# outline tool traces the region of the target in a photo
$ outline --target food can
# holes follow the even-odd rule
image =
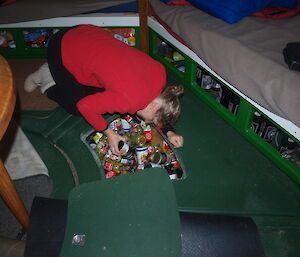
[[[139,147],[141,147],[145,145],[147,141],[145,136],[142,134],[138,134],[136,138],[136,145]]]
[[[120,162],[121,162],[121,164],[125,165],[130,166],[134,165],[134,160],[130,159],[128,159],[122,158]]]
[[[96,132],[94,136],[92,137],[95,143],[98,144],[100,140],[103,136],[103,134],[99,132]]]
[[[131,127],[131,126],[128,121],[124,120],[126,119],[121,119],[122,127],[125,132],[129,132]]]
[[[146,138],[143,134],[133,133],[132,133],[129,139],[130,143],[133,146],[142,147],[146,144],[147,140],[146,142]]]
[[[141,165],[145,163],[146,162],[147,162],[148,151],[148,147],[147,146],[145,147],[138,147],[135,149],[136,153],[137,159],[138,164]]]
[[[110,170],[106,172],[106,178],[111,178],[116,176],[117,175],[115,171],[114,170]]]
[[[134,157],[134,150],[127,143],[123,141],[120,141],[118,145],[119,150],[122,152],[122,158],[127,159],[133,159]]]
[[[112,162],[106,161],[105,161],[104,165],[104,169],[108,171],[111,170],[112,170],[113,165]]]
[[[125,142],[121,140],[120,142],[119,140],[118,147],[119,151],[123,152],[122,153],[122,155],[123,155],[127,153],[129,149],[129,145]]]
[[[151,153],[149,154],[155,153],[155,149],[153,145],[149,145],[148,148],[148,153]]]
[[[164,140],[163,143],[163,149],[166,151],[170,150],[171,148],[168,143]]]
[[[180,165],[178,161],[176,160],[172,161],[171,164],[173,164],[174,168],[180,168]]]
[[[118,118],[116,119],[109,124],[109,127],[114,130],[122,130],[122,123],[121,118]]]
[[[145,130],[144,132],[144,136],[145,136],[147,142],[150,142],[152,140],[153,136],[152,132],[150,131],[152,130],[148,131]]]
[[[169,177],[172,181],[173,180],[178,178],[176,173],[174,172],[170,174],[169,173]]]
[[[161,152],[157,152],[155,153],[150,157],[150,161],[153,163],[158,164],[166,164],[168,159],[168,157],[166,153]]]
[[[120,167],[123,165],[119,162],[114,162],[112,166],[112,171],[113,169],[116,173],[120,173],[121,172],[120,169]]]
[[[144,164],[140,164],[137,166],[137,170],[144,170],[145,169],[145,165]]]
[[[161,168],[162,166],[159,164],[153,163],[149,162],[151,163],[146,163],[144,166],[144,168],[153,168],[157,167]]]

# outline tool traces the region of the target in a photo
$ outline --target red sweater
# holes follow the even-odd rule
[[[107,123],[104,119],[101,114],[108,113],[128,113],[132,114],[139,110],[143,109],[160,94],[166,83],[166,73],[163,65],[142,52],[121,42],[116,39],[108,32],[96,26],[90,25],[81,25],[67,32],[62,39],[62,56],[63,64],[67,69],[76,79],[81,84],[105,89],[105,91],[84,97],[77,104],[77,108],[83,116],[96,130],[101,131],[107,127]]]

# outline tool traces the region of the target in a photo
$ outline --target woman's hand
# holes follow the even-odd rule
[[[109,128],[102,132],[107,136],[108,140],[108,143],[113,154],[117,155],[121,155],[123,153],[119,150],[118,145],[120,141],[125,141],[125,143],[127,139],[126,138],[119,135],[112,130],[112,129]]]
[[[183,143],[184,141],[182,136],[177,134],[176,133],[172,131],[168,131],[167,134],[168,140],[173,144],[175,148],[178,148],[183,146]]]

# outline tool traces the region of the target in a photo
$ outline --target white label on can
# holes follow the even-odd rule
[[[139,165],[144,164],[146,162],[146,158],[148,154],[148,147],[139,147],[141,148],[136,148],[136,152],[137,160]]]

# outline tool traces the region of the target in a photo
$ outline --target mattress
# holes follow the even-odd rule
[[[214,17],[192,6],[169,6],[163,3],[159,0],[151,0],[151,5],[155,14],[175,33],[213,70],[220,76],[241,92],[263,107],[277,115],[289,120],[300,128],[300,117],[299,113],[300,107],[300,72],[290,70],[284,60],[282,52],[288,42],[295,42],[299,41],[300,29],[300,15],[290,18],[282,20],[274,20],[251,17],[247,17],[235,24],[229,24],[220,19]]]
[[[111,7],[130,3],[136,1],[130,0],[72,0],[74,1],[66,0],[18,0],[11,4],[4,6],[0,7],[0,24],[5,24],[36,20],[75,15],[99,10]]]

